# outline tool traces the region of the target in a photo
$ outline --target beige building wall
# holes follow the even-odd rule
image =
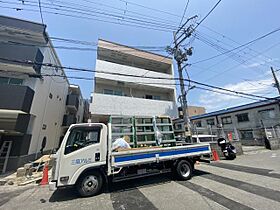
[[[195,116],[198,115],[205,114],[206,112],[206,111],[205,107],[193,106],[188,106],[188,111],[189,117]]]

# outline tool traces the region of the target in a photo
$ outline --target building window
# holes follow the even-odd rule
[[[222,120],[222,124],[232,124],[232,120],[230,116],[225,116],[227,117],[222,117],[221,120]]]
[[[121,91],[108,89],[104,89],[103,93],[106,94],[110,95],[114,95],[123,96],[123,92]]]
[[[160,100],[160,96],[154,95],[145,95],[145,98],[148,99],[156,100]]]
[[[195,123],[196,127],[202,127],[202,125],[201,121],[196,121]]]
[[[121,91],[114,91],[114,95],[122,96],[123,94],[123,92]]]
[[[4,77],[0,77],[0,84],[5,84],[18,85],[22,85],[23,83],[23,79],[13,78]]]
[[[259,116],[260,114],[261,119],[271,119],[275,118],[275,111],[272,107],[272,109],[263,110],[259,111]]]
[[[248,113],[242,113],[244,114],[240,114],[236,115],[238,123],[239,122],[245,122],[249,121]]]
[[[174,128],[175,126],[175,130],[182,130],[183,128],[182,124],[178,124],[180,123],[176,124],[175,124]]]
[[[241,139],[249,140],[253,139],[253,131],[251,130],[242,130],[240,131],[241,137]]]
[[[207,121],[206,119],[207,125],[215,125],[215,123],[214,119],[208,119]]]

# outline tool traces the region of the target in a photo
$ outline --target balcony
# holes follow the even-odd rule
[[[165,89],[176,89],[175,85],[173,85],[174,83],[172,72],[166,73],[161,72],[160,73],[158,69],[151,70],[147,70],[143,68],[132,67],[130,66],[113,63],[100,60],[96,60],[96,71],[106,72],[104,73],[96,72],[95,77],[97,81],[101,79],[117,81],[121,82],[134,83],[139,85],[143,85],[162,88]],[[134,77],[117,75],[117,74],[131,75],[140,76],[138,77]],[[146,77],[152,77],[167,78],[165,79],[158,79],[144,78]],[[115,74],[110,74],[110,73],[114,73]],[[140,83],[142,84],[137,84]]]
[[[93,96],[93,103],[90,104],[90,110],[91,114],[96,115],[124,115],[143,116],[166,115],[173,117],[177,117],[177,107],[175,102],[171,101],[165,101],[145,99],[120,96],[109,95],[94,93]]]
[[[18,44],[8,43],[0,43],[0,66],[2,70],[11,71],[15,71],[23,73],[41,74],[41,65],[37,64],[27,64],[19,62],[17,61],[22,61],[24,62],[29,61],[33,63],[35,62],[38,63],[42,63],[44,58],[44,57],[39,48],[40,47],[32,46],[27,46]]]
[[[70,112],[75,113],[78,111],[79,105],[79,96],[77,95],[70,94],[67,96],[66,105],[67,107]]]
[[[4,131],[6,133],[26,133],[29,123],[31,115],[29,114],[25,114],[7,113],[2,113],[0,112],[1,113],[0,122],[0,130]]]
[[[2,84],[4,85],[0,85],[0,90],[1,88],[0,95],[0,109],[7,110],[12,110],[18,112],[29,113],[32,104],[34,93],[34,91],[30,88],[26,86],[10,85]]]
[[[77,119],[75,115],[64,115],[63,120],[62,126],[67,126],[67,127],[71,125],[71,124],[75,124],[77,121]]]

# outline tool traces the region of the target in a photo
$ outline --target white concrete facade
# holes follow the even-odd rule
[[[68,92],[69,84],[68,80],[62,77],[52,77],[46,76],[42,79],[32,79],[34,83],[34,96],[30,113],[34,116],[34,121],[30,124],[32,131],[32,137],[30,146],[28,154],[31,154],[39,152],[44,137],[47,138],[45,150],[51,150],[57,148],[59,143],[60,136],[63,135],[61,127],[63,119],[63,116],[66,110],[65,104]],[[48,48],[43,51],[44,57],[43,63],[51,63],[55,65],[61,66],[61,65],[55,53],[53,48]],[[65,75],[64,71],[62,69],[58,69],[46,67],[42,67],[42,74]]]
[[[100,120],[100,116],[119,115],[152,116],[155,115],[167,115],[173,117],[177,117],[176,95],[176,88],[174,84],[174,75],[172,63],[172,59],[148,52],[121,45],[103,40],[99,40],[98,47],[98,52],[95,70],[96,70],[95,76],[94,91],[92,95],[92,100],[90,106],[91,117],[94,122]],[[159,79],[152,79],[151,77],[161,78]]]

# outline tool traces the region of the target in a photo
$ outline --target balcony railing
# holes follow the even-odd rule
[[[75,124],[77,121],[77,119],[75,115],[64,115],[63,120],[62,126],[70,126],[71,124]]]
[[[32,46],[27,46],[18,44],[8,43],[0,43],[0,66],[3,65],[4,70],[9,70],[21,72],[32,73],[40,74],[41,72],[41,67],[40,63],[42,63],[44,58],[43,54],[42,53],[39,48],[40,47]],[[30,64],[24,62],[28,62],[29,60]]]
[[[0,130],[4,130],[5,132],[12,133],[26,133],[29,123],[31,115],[29,114],[18,114],[16,118],[10,117],[12,118],[0,118]]]
[[[79,107],[79,97],[80,96],[76,95],[69,94],[67,97],[66,104],[67,108],[71,110],[70,111],[74,112],[78,112],[77,111]]]
[[[32,103],[34,94],[34,91],[30,88],[26,86],[1,84],[3,85],[0,85],[0,109],[21,111],[29,114]]]

